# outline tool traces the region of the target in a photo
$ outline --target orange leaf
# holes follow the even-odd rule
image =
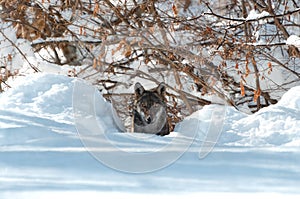
[[[205,32],[207,34],[212,34],[212,28],[207,26],[206,25]]]
[[[130,45],[126,45],[126,49],[125,50],[124,55],[126,58],[130,57],[132,53],[131,46]]]
[[[249,66],[249,63],[247,59],[246,61],[246,70],[245,77],[246,77],[250,74],[250,70],[248,64]]]
[[[149,28],[150,33],[152,33],[152,35],[155,31],[155,30],[154,26],[153,26]]]
[[[207,88],[205,87],[203,87],[201,93],[202,96],[206,94],[207,94]]]
[[[149,57],[146,57],[144,61],[145,64],[148,64],[150,60]]]
[[[95,57],[93,60],[93,68],[96,69],[97,67],[97,59]]]
[[[254,102],[257,102],[258,97],[260,97],[261,93],[261,91],[259,87],[258,90],[254,91]]]
[[[245,90],[243,82],[243,80],[241,80],[240,83],[241,95],[244,96],[245,96]]]
[[[214,87],[216,85],[217,81],[215,78],[210,78],[211,82],[209,84],[210,87]]]
[[[82,35],[83,35],[83,28],[84,27],[80,26],[79,34]]]
[[[12,61],[12,55],[10,54],[8,54],[7,59],[9,62]]]
[[[268,66],[269,70],[268,73],[271,73],[272,71],[272,63],[270,62],[268,62]]]
[[[117,52],[121,50],[124,45],[126,45],[126,43],[125,39],[124,39],[120,41],[117,47],[117,48],[112,50],[112,55],[113,55]]]
[[[236,62],[235,69],[237,69],[238,71],[239,67],[238,62],[237,64]]]
[[[96,17],[99,11],[99,5],[100,4],[96,3],[94,8],[93,15]]]
[[[178,16],[178,10],[176,5],[174,4],[173,3],[172,8],[175,18],[176,17]]]
[[[270,62],[268,62],[268,67],[271,68],[272,68],[272,63]]]

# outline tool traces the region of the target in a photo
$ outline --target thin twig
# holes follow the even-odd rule
[[[23,53],[21,49],[19,49],[19,47],[12,41],[1,31],[3,30],[0,30],[0,32],[6,40],[10,42],[13,47],[17,49],[18,53],[19,52],[29,65],[35,72],[41,72],[39,69],[32,64],[30,62],[27,58],[25,54]]]

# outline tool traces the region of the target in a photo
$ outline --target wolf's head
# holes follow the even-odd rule
[[[164,96],[166,91],[166,87],[164,83],[160,83],[156,88],[149,90],[145,90],[143,86],[139,83],[136,83],[134,88],[135,90],[135,101],[134,120],[135,130],[141,131],[147,133],[159,133],[166,126],[167,120],[167,115],[166,110],[167,110]]]
[[[155,111],[154,110],[159,108],[160,106],[165,107],[164,97],[165,91],[165,85],[164,83],[160,83],[158,87],[154,89],[150,90],[145,90],[143,86],[139,83],[136,83],[135,86],[136,106],[136,110],[141,116],[144,121],[149,124],[154,119],[155,113],[151,114],[151,110]]]

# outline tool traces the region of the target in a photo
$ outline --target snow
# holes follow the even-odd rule
[[[296,47],[300,48],[300,37],[295,35],[290,35],[286,42],[287,45],[292,45]]]
[[[247,115],[232,108],[218,105],[209,105],[196,112],[177,125],[174,132],[165,137],[121,132],[122,123],[116,116],[110,103],[105,101],[97,89],[81,80],[60,75],[41,73],[18,78],[12,88],[0,95],[0,198],[80,198],[84,197],[91,198],[109,197],[118,198],[144,198],[151,197],[162,198],[169,197],[178,198],[183,197],[228,198],[251,198],[255,197],[292,198],[299,197],[300,158],[300,85],[288,91],[276,105],[269,106],[252,115]]]
[[[0,27],[3,31],[4,32],[0,32],[0,61],[1,65],[5,65],[7,64],[9,70],[13,72],[20,69],[21,64],[19,63],[24,63],[24,56],[28,57],[33,56],[33,52],[29,42],[23,39],[17,39],[14,28],[12,27],[10,23],[2,23],[1,22]],[[23,55],[19,52],[27,52],[23,54]],[[13,46],[18,46],[18,49]]]
[[[230,193],[225,192],[219,193],[205,193],[200,195],[192,193],[178,194],[167,194],[169,195],[163,194],[152,193],[144,194],[137,194],[117,192],[102,193],[96,192],[79,191],[73,192],[68,191],[66,192],[56,191],[51,193],[47,192],[37,192],[31,193],[33,192],[27,193],[27,192],[20,194],[15,194],[13,199],[22,199],[26,198],[35,199],[42,199],[65,198],[84,198],[88,197],[89,199],[110,198],[125,198],[138,199],[142,198],[147,199],[154,198],[164,198],[169,197],[174,199],[185,198],[195,198],[204,197],[207,199],[217,198],[221,198],[240,199],[240,198],[249,199],[259,196],[259,198],[265,198],[270,197],[275,199],[280,198],[295,198],[299,197],[288,194],[286,195],[273,193],[271,194],[262,193],[258,194],[246,193],[238,194],[238,195]]]
[[[252,10],[248,13],[250,14],[247,16],[246,20],[254,20],[269,16],[271,14],[269,13],[265,11],[264,11],[260,13],[257,12],[257,10]]]

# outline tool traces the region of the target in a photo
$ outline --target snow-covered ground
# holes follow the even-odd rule
[[[94,87],[87,85],[82,81],[58,75],[41,73],[18,78],[8,91],[0,94],[0,198],[93,198],[107,197],[122,198],[163,198],[167,197],[244,198],[264,197],[281,198],[298,198],[300,193],[300,86],[293,88],[284,95],[278,104],[265,108],[253,115],[247,115],[239,112],[233,108],[214,105],[206,106],[192,115],[176,126],[175,131],[164,137],[120,132],[121,126],[109,103],[104,100]]]

